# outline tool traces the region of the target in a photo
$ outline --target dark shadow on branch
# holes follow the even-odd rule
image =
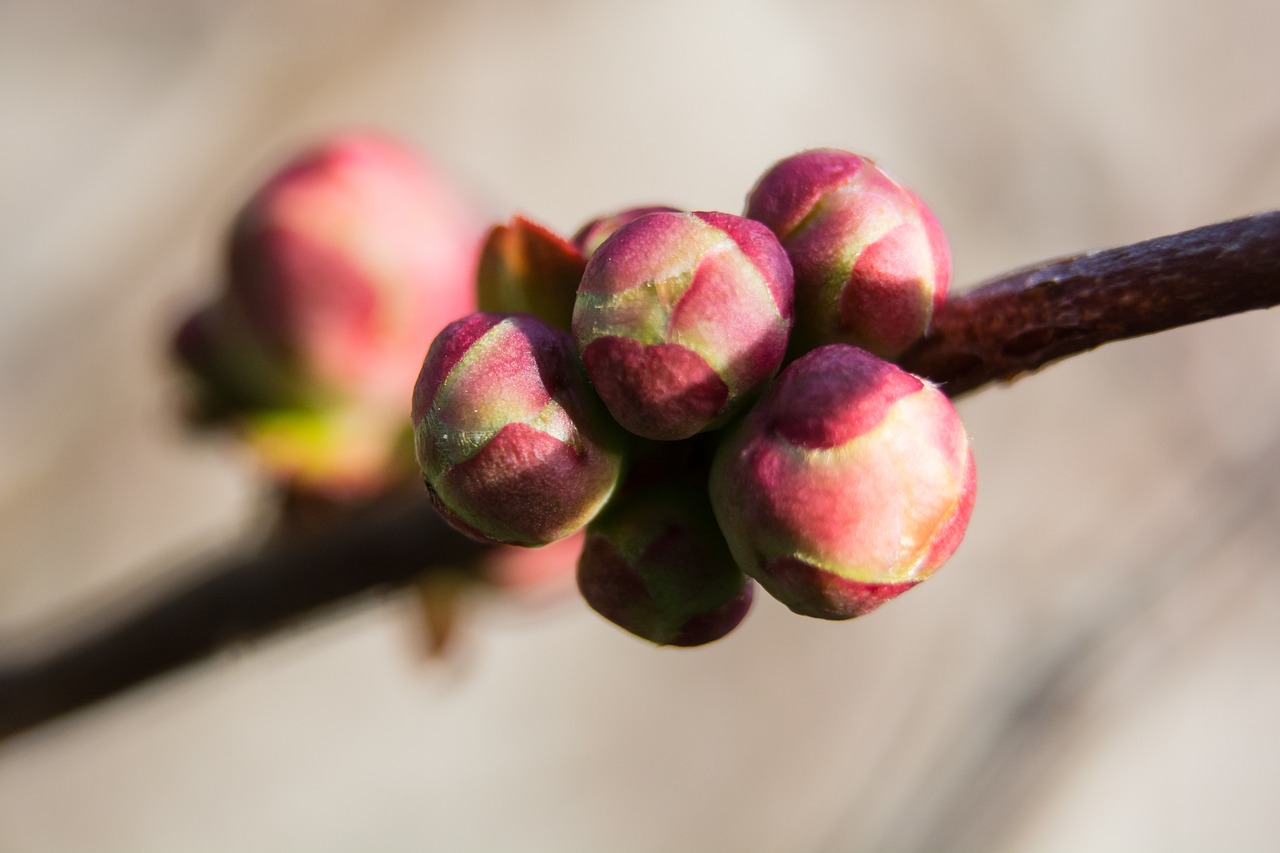
[[[41,654],[0,664],[0,737],[9,736],[206,657],[235,643],[256,640],[346,599],[404,587],[428,571],[465,561],[486,547],[454,533],[434,514],[424,494],[397,495],[345,513],[326,526],[278,539],[255,553],[216,561],[194,580],[149,600],[108,627],[66,640]],[[1051,262],[1002,276],[952,300],[937,313],[931,333],[900,360],[903,366],[936,382],[953,398],[1106,343],[1280,303],[1280,210],[1140,243]]]

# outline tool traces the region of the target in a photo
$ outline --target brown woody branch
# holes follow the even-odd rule
[[[117,622],[71,639],[41,654],[0,664],[0,737],[10,735],[123,691],[146,680],[207,657],[231,645],[260,638],[313,613],[355,597],[404,587],[427,572],[464,561],[485,548],[451,531],[431,511],[424,495],[396,494],[371,505],[351,509],[326,526],[272,542],[255,552],[215,562],[194,580],[153,598]],[[901,359],[904,366],[939,383],[953,398],[1106,343],[1280,303],[1280,210],[1136,244],[1055,261],[1002,276],[952,300],[936,315],[932,332]]]
[[[1126,246],[1065,258],[1001,276],[949,301],[935,317],[930,334],[900,359],[903,366],[940,384],[954,398],[995,381],[1006,381],[1055,361],[1112,342],[1280,303],[1280,211],[1273,211]]]

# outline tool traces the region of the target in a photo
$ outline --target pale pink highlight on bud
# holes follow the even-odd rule
[[[962,537],[972,510],[976,480],[967,435],[949,400],[933,386],[858,348],[831,344],[808,353],[788,366],[718,449],[710,481],[712,503],[729,545],[743,570],[797,613],[838,620],[863,614],[929,576],[952,554]]]
[[[746,216],[768,225],[784,244],[795,270],[796,322],[790,352],[794,356],[828,343],[851,343],[887,358],[894,358],[927,332],[933,314],[945,299],[950,277],[950,250],[936,218],[915,193],[897,183],[868,159],[833,149],[818,149],[800,153],[775,164],[748,194]]]

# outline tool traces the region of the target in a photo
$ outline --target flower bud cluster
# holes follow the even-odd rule
[[[924,335],[947,290],[950,258],[942,229],[922,201],[864,157],[820,149],[783,160],[762,176],[748,196],[745,215],[656,207],[634,208],[594,219],[568,240],[520,217],[490,231],[478,278],[481,312],[450,324],[431,345],[414,388],[412,425],[421,473],[441,514],[466,534],[499,542],[537,546],[586,529],[577,582],[589,606],[626,630],[658,644],[696,645],[719,638],[741,622],[749,606],[753,581],[798,614],[842,620],[868,612],[931,575],[958,547],[972,510],[976,480],[968,436],[943,392],[889,362]]]
[[[225,276],[216,299],[187,316],[173,337],[174,354],[189,375],[196,424],[228,429],[236,434],[283,494],[278,525],[299,530],[324,524],[336,514],[413,486],[418,478],[405,391],[416,376],[429,343],[448,323],[477,309],[538,314],[567,329],[585,261],[579,247],[522,218],[493,229],[482,243],[482,218],[442,170],[387,135],[365,131],[339,133],[313,146],[270,175],[237,213],[228,243]],[[537,600],[569,593],[584,535],[579,532],[545,548],[503,547],[489,548],[465,563],[435,568],[416,585],[433,650],[446,644],[473,592],[494,591],[507,598]],[[553,435],[593,405],[570,341],[561,341],[560,363],[554,362],[555,342],[535,333],[538,349],[531,355],[500,330],[488,339],[509,356],[508,373],[524,364],[522,396],[510,405],[538,408],[530,432],[512,428],[491,439],[489,452],[461,467],[441,487],[460,508],[450,520],[467,526],[467,500],[486,475],[513,469],[503,450],[552,441],[536,431]],[[572,531],[574,520],[548,525],[546,507],[577,501],[586,516],[598,508],[593,488],[616,477],[619,455],[608,415],[599,415],[601,431],[582,430],[573,439],[577,448],[598,447],[557,477],[527,472],[508,486],[527,511],[506,527],[477,526],[491,538],[538,543]],[[465,407],[489,408],[488,400],[459,393],[438,413],[440,425],[483,436],[488,424]],[[544,369],[553,377],[559,364],[571,366],[565,389],[539,389]]]

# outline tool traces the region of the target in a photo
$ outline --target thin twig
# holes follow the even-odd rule
[[[211,655],[229,645],[263,637],[320,610],[359,595],[406,586],[433,568],[463,562],[485,548],[451,531],[433,513],[423,495],[396,496],[342,515],[329,526],[270,543],[258,552],[221,560],[190,582],[148,601],[113,625],[71,639],[41,655],[0,665],[0,738],[14,734]],[[1005,275],[952,300],[937,313],[930,335],[901,359],[904,366],[939,383],[953,398],[1109,342],[1280,303],[1280,212],[1271,212],[1136,244],[1057,261]]]

